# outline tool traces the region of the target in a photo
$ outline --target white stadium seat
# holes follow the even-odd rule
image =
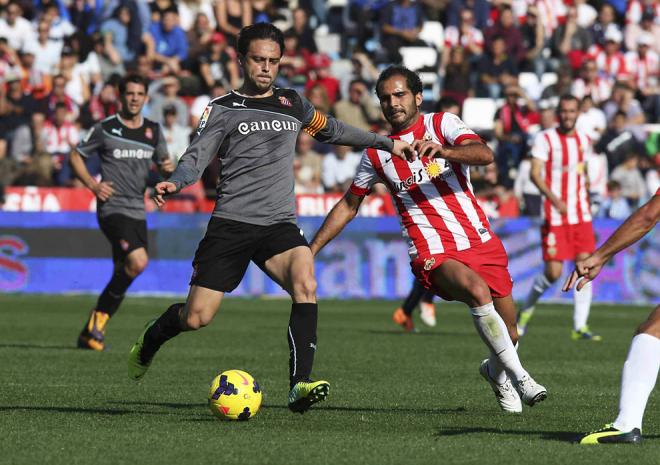
[[[519,85],[526,93],[529,98],[536,100],[540,97],[542,90],[539,80],[536,74],[531,72],[521,72],[518,77]]]
[[[403,59],[403,65],[409,69],[415,71],[427,67],[436,67],[438,59],[438,54],[437,50],[431,47],[401,47],[399,51]]]
[[[444,29],[442,23],[435,21],[426,21],[423,25],[422,29],[419,35],[419,38],[428,44],[433,46],[439,51],[443,50],[444,44]]]
[[[463,102],[462,118],[467,126],[477,132],[482,131],[491,131],[494,127],[494,119],[497,108],[497,104],[495,100],[488,98],[468,98]]]

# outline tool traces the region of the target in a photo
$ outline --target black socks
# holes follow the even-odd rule
[[[292,306],[287,335],[290,352],[289,365],[290,382],[291,388],[297,382],[301,380],[306,380],[310,378],[317,341],[316,337],[318,310],[318,305],[315,303],[294,303]]]

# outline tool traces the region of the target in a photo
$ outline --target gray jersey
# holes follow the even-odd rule
[[[117,114],[96,123],[75,149],[85,158],[97,154],[101,160],[102,180],[113,183],[114,194],[105,202],[98,202],[97,209],[99,216],[103,217],[113,214],[119,214],[138,219],[145,219],[144,196],[148,175],[153,162],[159,164],[168,158],[167,146],[160,125],[145,118],[142,127],[135,129],[127,128],[121,121]]]
[[[390,151],[394,144],[389,138],[359,130],[316,111],[310,102],[293,90],[275,88],[273,95],[265,98],[249,98],[233,92],[211,101],[202,115],[194,139],[180,160],[176,170],[170,179],[180,189],[197,181],[212,158],[218,155],[220,163],[220,172],[217,190],[217,199],[213,216],[259,225],[269,225],[281,222],[296,222],[293,163],[296,143],[300,130],[304,130],[321,142],[353,146],[361,149],[371,147]]]

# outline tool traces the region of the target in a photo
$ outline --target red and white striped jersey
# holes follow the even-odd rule
[[[511,5],[514,15],[517,16],[520,24],[524,24],[528,7],[533,4],[537,7],[539,14],[538,20],[542,22],[544,29],[544,33],[547,38],[551,37],[554,31],[564,20],[567,14],[566,2],[563,0],[513,0]]]
[[[567,211],[566,215],[561,215],[548,199],[544,199],[544,203],[542,211],[546,223],[553,226],[572,225],[592,221],[586,183],[586,165],[593,152],[591,142],[587,136],[576,130],[572,136],[563,135],[556,127],[539,132],[535,139],[531,154],[535,158],[545,162],[545,181],[549,189],[567,205]]]
[[[466,49],[473,44],[483,48],[484,44],[484,38],[482,32],[478,29],[472,26],[467,34],[461,34],[459,28],[454,26],[448,26],[445,30],[445,35],[444,39],[445,47],[451,48],[452,47],[461,46]]]
[[[442,159],[425,157],[410,163],[383,150],[368,149],[364,152],[350,191],[355,195],[365,196],[374,184],[382,181],[389,189],[399,212],[403,236],[408,239],[411,260],[421,255],[441,254],[451,250],[465,250],[489,240],[493,237],[489,222],[477,202],[470,182],[468,166]],[[457,116],[450,113],[432,113],[421,116],[415,124],[404,133],[393,135],[392,138],[411,142],[415,140],[429,140],[442,145],[458,145],[465,139],[481,140]]]
[[[631,0],[628,5],[625,15],[625,24],[639,24],[641,21],[642,14],[645,6],[642,1],[636,0]],[[651,6],[655,13],[655,22],[656,24],[660,22],[660,2],[656,1],[653,1]]]
[[[592,55],[597,67],[599,74],[611,80],[615,80],[626,77],[628,72],[626,68],[626,62],[624,54],[620,51],[618,51],[612,55],[608,55],[602,48],[597,48],[593,50]]]
[[[659,59],[658,54],[651,50],[648,50],[642,59],[637,51],[630,51],[625,55],[626,61],[626,67],[640,89],[646,89],[655,86],[660,69],[659,64]]]
[[[45,150],[50,154],[61,154],[68,153],[79,143],[79,133],[77,127],[70,122],[66,122],[58,128],[51,121],[45,121],[42,134],[45,142]]]
[[[612,88],[612,83],[604,78],[597,77],[593,83],[587,83],[581,78],[577,78],[573,83],[571,87],[571,94],[580,99],[587,95],[590,95],[597,106],[603,103],[610,97]]]

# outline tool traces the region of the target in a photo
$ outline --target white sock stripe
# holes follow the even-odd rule
[[[293,369],[292,376],[296,376],[297,366],[297,352],[294,337],[293,339],[292,332],[290,326],[288,328],[288,333],[293,349]]]

